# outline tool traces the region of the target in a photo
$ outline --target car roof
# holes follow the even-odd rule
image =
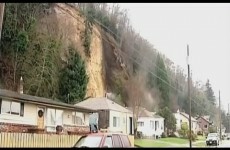
[[[129,135],[117,132],[99,132],[97,133],[93,133],[85,135],[86,136],[101,136],[114,135],[124,135],[128,136]]]

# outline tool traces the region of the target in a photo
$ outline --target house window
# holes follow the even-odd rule
[[[113,117],[113,127],[119,127],[120,123],[119,117]]]
[[[150,128],[154,129],[154,121],[150,121]]]
[[[79,125],[83,125],[84,124],[83,119],[84,121],[83,117],[84,119],[84,114],[82,113],[76,112],[72,112],[72,124]]]
[[[144,122],[137,122],[137,126],[141,126],[140,127],[144,126]]]
[[[159,127],[159,121],[155,121],[155,132]]]
[[[204,125],[204,128],[207,128],[207,125]]]
[[[47,131],[54,132],[56,131],[56,127],[57,125],[61,125],[62,127],[63,123],[63,110],[54,109],[48,108],[47,111]]]
[[[1,103],[1,114],[4,114],[17,115],[23,116],[24,112],[24,103],[17,102],[5,100],[2,100]]]

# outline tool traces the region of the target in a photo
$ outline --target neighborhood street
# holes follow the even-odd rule
[[[230,148],[230,140],[225,140],[221,141],[220,145],[218,147],[222,148],[220,147],[226,147]]]

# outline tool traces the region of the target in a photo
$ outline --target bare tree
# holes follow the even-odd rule
[[[140,108],[144,98],[144,81],[143,76],[139,73],[132,77],[127,81],[126,86],[126,87],[129,99],[128,102],[128,106],[132,108],[133,116],[134,135],[136,138],[137,136],[137,124]]]

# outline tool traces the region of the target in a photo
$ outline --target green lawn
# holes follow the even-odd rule
[[[206,147],[205,140],[204,142],[192,144],[193,146],[200,147]]]
[[[167,137],[169,138],[164,138],[158,139],[161,141],[168,142],[176,144],[187,144],[189,142],[188,139],[185,139],[173,137]]]
[[[183,146],[189,143],[188,139],[185,139],[173,137],[169,137],[167,138],[163,138],[155,140],[151,139],[135,139],[135,142],[134,140],[135,145],[137,145],[141,147],[168,147],[172,146],[172,147],[176,145],[179,147],[185,147]],[[195,142],[191,145],[198,147],[205,147],[205,137],[201,137],[201,136],[197,138],[196,142]]]
[[[199,136],[201,135],[197,136],[197,140],[200,140],[205,141],[206,137],[205,139],[205,136]]]
[[[137,145],[141,147],[166,147],[171,146],[169,144],[161,143],[160,144],[157,140],[147,139],[135,139],[135,145]]]

